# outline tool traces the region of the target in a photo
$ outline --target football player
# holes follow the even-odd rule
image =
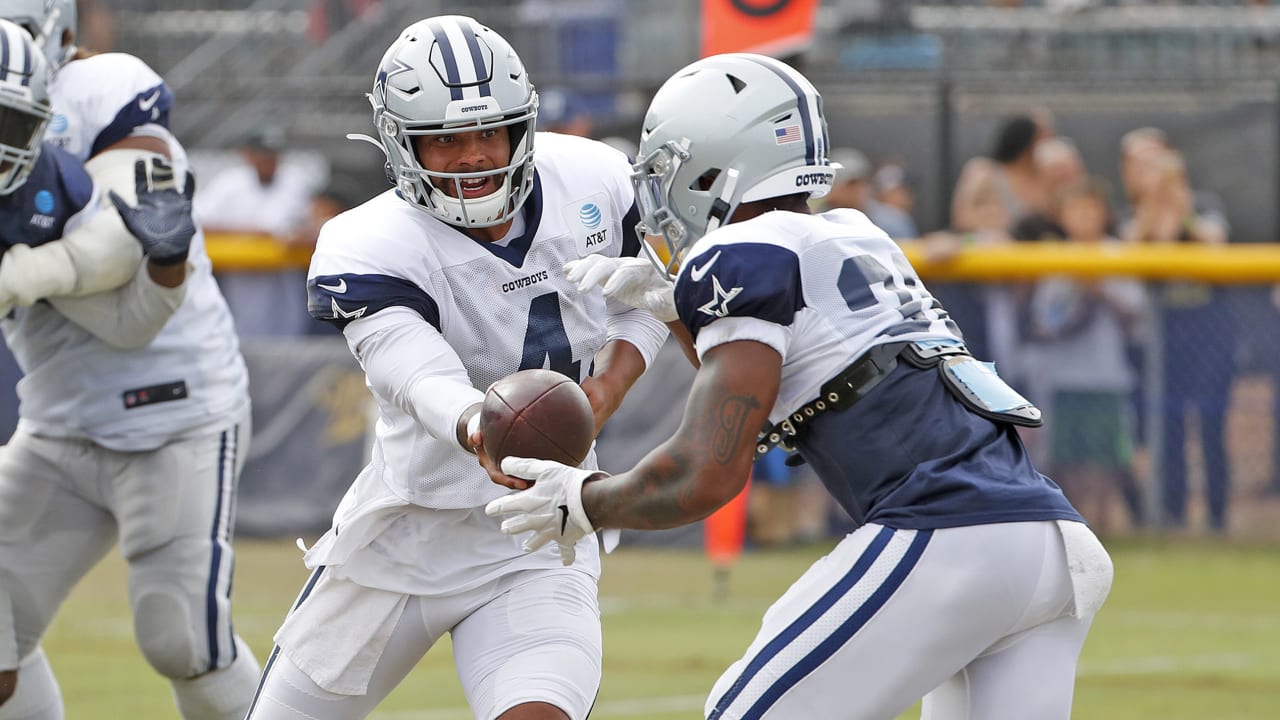
[[[966,352],[959,331],[888,236],[853,209],[810,215],[806,201],[827,191],[836,169],[826,160],[828,138],[820,96],[807,79],[781,62],[755,54],[707,57],[678,72],[655,94],[644,121],[635,178],[645,229],[668,245],[669,269],[678,269],[673,291],[652,271],[647,281],[625,276],[612,289],[642,300],[665,297],[693,337],[700,364],[680,431],[627,473],[613,476],[538,460],[506,458],[493,480],[514,488],[534,479],[533,487],[493,501],[487,508],[511,535],[527,533],[526,548],[575,543],[597,528],[667,528],[699,520],[739,494],[755,454],[780,441],[808,462],[859,527],[806,572],[766,613],[755,641],[715,684],[705,708],[707,718],[893,718],[924,696],[924,718],[1069,718],[1077,656],[1111,582],[1111,560],[1056,485],[1033,469],[1015,426],[1036,424],[1039,412]],[[593,279],[612,283],[611,272]]]
[[[180,712],[187,719],[243,718],[255,687],[259,667],[247,647],[232,632],[229,603],[233,561],[230,543],[236,484],[250,427],[247,375],[229,315],[194,224],[186,246],[154,253],[140,273],[141,250],[115,212],[76,212],[96,207],[95,192],[133,197],[137,160],[171,159],[173,170],[185,177],[185,156],[164,126],[168,106],[162,82],[134,57],[111,54],[72,60],[56,72],[48,97],[25,96],[15,88],[43,86],[50,60],[60,63],[70,54],[63,43],[74,37],[74,2],[2,3],[0,14],[36,30],[46,46],[32,53],[10,33],[4,81],[14,88],[2,101],[41,119],[49,143],[23,186],[11,194],[0,280],[6,291],[22,285],[14,312],[0,325],[22,371],[18,429],[0,454],[0,708],[0,717],[61,718],[61,698],[38,642],[70,588],[118,541],[129,568],[135,636],[145,657],[171,683]],[[131,318],[112,297],[103,293],[64,298],[102,285],[158,298],[143,316]],[[12,261],[27,266],[32,278],[53,266],[72,269],[71,282],[35,288],[10,271]],[[88,284],[75,239],[101,244],[104,255],[89,262],[126,269],[106,280],[92,268]],[[146,284],[157,261],[175,265],[186,282],[165,294]],[[19,148],[31,138],[6,138],[6,143]],[[137,83],[153,87],[139,100]],[[29,302],[45,294],[49,302]]]
[[[185,155],[166,129],[173,96],[160,78],[136,57],[120,53],[92,55],[75,47],[76,0],[0,0],[0,17],[24,27],[44,53],[54,77],[50,87],[55,112],[47,126],[47,138],[83,162],[98,187],[128,197],[133,191],[136,160],[171,159],[181,178],[186,165]],[[29,305],[42,297],[84,295],[119,287],[134,276],[142,257],[139,245],[113,213],[99,213],[80,231],[67,234],[61,242],[30,246],[19,243],[0,260],[0,308]]]
[[[667,328],[650,314],[607,302],[598,289],[582,293],[563,271],[564,263],[591,255],[637,256],[637,216],[628,158],[602,142],[536,131],[537,94],[514,49],[497,33],[466,16],[442,16],[419,21],[404,30],[382,58],[369,98],[392,189],[325,223],[307,280],[312,314],[340,328],[363,368],[380,411],[371,459],[336,510],[332,528],[304,556],[314,575],[280,629],[250,719],[348,720],[365,717],[447,632],[461,682],[475,718],[580,720],[588,715],[601,679],[601,636],[597,592],[600,563],[596,538],[583,535],[579,544],[527,554],[482,509],[501,493],[471,453],[484,388],[521,368],[550,368],[580,382],[591,402],[599,430],[666,338]],[[593,451],[583,467],[597,467]]]

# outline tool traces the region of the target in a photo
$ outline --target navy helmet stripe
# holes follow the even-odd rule
[[[23,51],[23,60],[22,83],[25,86],[29,86],[32,78],[32,60],[31,53]],[[25,43],[23,46],[25,51]]]
[[[8,79],[9,66],[10,42],[8,28],[4,32],[0,32],[0,81],[4,81]]]
[[[753,58],[749,59],[767,68],[784,80],[797,96],[801,121],[802,133],[804,137],[807,163],[811,165],[819,165],[820,157],[816,145],[822,141],[813,136],[820,134],[815,128],[815,124],[809,106],[809,96],[789,74],[769,63]]]
[[[461,81],[455,55],[451,43],[443,26],[438,22],[430,22],[429,26],[441,51],[441,55],[445,64],[447,85],[450,89],[452,100],[463,100],[463,93],[460,85]]]
[[[824,663],[847,642],[879,611],[902,584],[918,562],[932,535],[932,530],[919,530],[902,558],[881,584],[857,610],[801,660],[784,673],[768,688],[746,713],[742,715],[743,720],[754,720],[763,716],[789,689]]]
[[[492,92],[490,86],[491,72],[485,68],[484,58],[478,40],[470,24],[466,23],[460,23],[462,32],[469,49],[479,87],[479,93],[481,97],[490,96]]]

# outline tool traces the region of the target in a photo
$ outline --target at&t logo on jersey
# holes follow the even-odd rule
[[[602,195],[592,195],[590,200],[582,200],[563,206],[564,218],[571,228],[575,223],[586,231],[584,235],[579,231],[573,233],[576,237],[578,248],[581,254],[598,252],[610,242],[609,227],[613,224],[612,217],[608,215],[609,207]]]
[[[33,201],[36,212],[29,220],[29,224],[40,229],[49,229],[54,225],[55,219],[52,213],[55,207],[55,201],[53,193],[46,189],[41,189],[35,195]]]

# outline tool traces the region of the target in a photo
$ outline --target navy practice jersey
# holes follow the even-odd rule
[[[779,211],[717,229],[693,245],[676,281],[675,298],[680,318],[693,335],[700,356],[719,344],[749,339],[772,346],[782,356],[781,386],[769,419],[775,423],[818,396],[820,387],[872,348],[887,343],[921,340],[962,340],[959,328],[925,286],[895,243],[856,210],[837,210],[815,216]],[[871,393],[846,410],[819,416],[797,446],[850,517],[859,522],[877,522],[899,528],[937,528],[992,522],[1080,518],[1057,487],[1034,469],[1013,426],[994,423],[967,410],[944,386],[936,369],[920,370],[903,364]]]
[[[43,149],[26,182],[11,194],[0,197],[0,242],[6,248],[17,243],[37,246],[62,237],[69,222],[85,209],[93,198],[94,184],[80,162],[49,142],[44,142]]]

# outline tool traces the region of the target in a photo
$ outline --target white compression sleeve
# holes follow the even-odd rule
[[[144,260],[137,268],[132,279],[121,287],[87,296],[65,296],[47,298],[51,305],[63,315],[107,344],[122,350],[135,350],[146,346],[153,340],[185,299],[186,282],[174,288],[159,285],[151,279]],[[194,269],[188,264],[188,273]]]
[[[414,311],[407,308],[393,307],[350,323],[344,330],[348,343],[364,368],[370,384],[374,390],[412,416],[434,437],[457,443],[457,424],[464,412],[473,405],[483,401],[484,393],[473,387],[461,361],[439,332]]]

